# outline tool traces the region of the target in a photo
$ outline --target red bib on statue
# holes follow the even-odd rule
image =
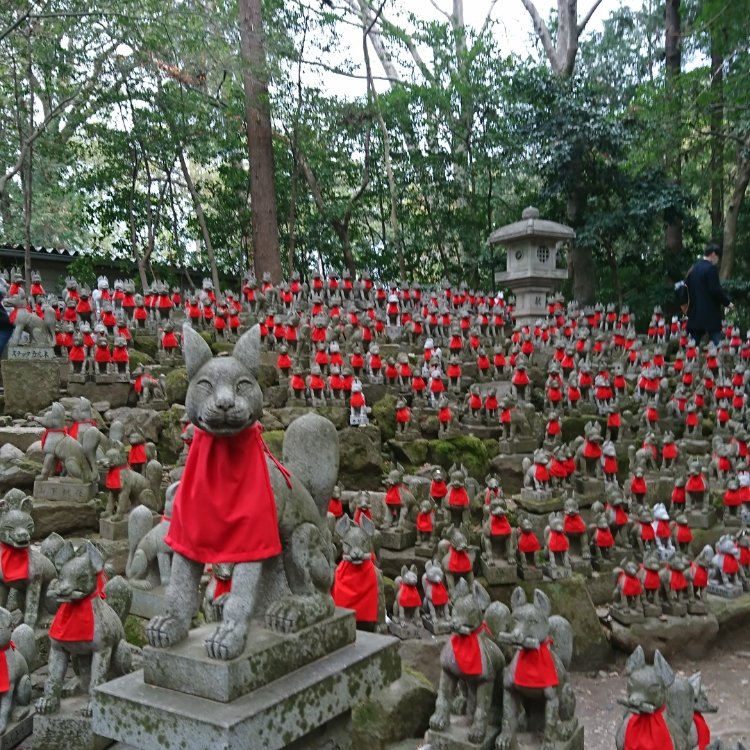
[[[181,482],[175,498],[173,515],[166,541],[176,552],[198,562],[245,562],[265,559],[278,555],[281,551],[276,506],[266,461],[267,450],[261,436],[261,426],[257,423],[235,435],[219,436],[210,434],[196,427]]]
[[[521,687],[536,688],[545,688],[558,685],[559,681],[552,655],[549,649],[549,641],[544,641],[537,650],[522,648],[518,651],[514,677],[514,684]]]
[[[673,743],[663,715],[665,707],[663,706],[652,714],[638,713],[631,716],[626,727],[624,744],[625,750],[673,750]]]
[[[355,610],[357,622],[376,622],[378,618],[378,590],[377,571],[371,559],[365,561],[358,565],[348,561],[342,560],[338,565],[335,571],[334,582],[331,593],[337,607],[342,607]]]

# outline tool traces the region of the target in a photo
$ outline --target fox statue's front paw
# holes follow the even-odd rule
[[[217,629],[211,637],[207,639],[204,643],[207,653],[211,658],[223,660],[229,660],[238,657],[244,649],[246,641],[247,631],[247,626],[231,620],[225,620]]]
[[[177,618],[167,615],[152,618],[147,627],[147,637],[150,645],[159,648],[166,648],[180,642],[186,638],[189,631]]]
[[[38,699],[35,705],[37,712],[41,714],[49,714],[56,713],[60,707],[60,701],[59,697],[53,696],[43,696]]]

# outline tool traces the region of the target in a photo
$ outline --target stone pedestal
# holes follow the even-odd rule
[[[624,625],[630,625],[636,623],[644,623],[645,617],[642,611],[628,608],[627,610],[614,605],[609,606],[609,613],[612,618]]]
[[[514,500],[524,509],[531,512],[546,515],[554,511],[561,510],[563,506],[563,500],[562,496],[549,490],[535,490],[527,488],[523,488],[518,496],[514,496]]]
[[[688,611],[686,603],[680,602],[664,602],[662,606],[662,610],[665,615],[669,615],[677,617],[682,617],[686,615]]]
[[[46,346],[28,344],[24,345],[8,345],[7,356],[9,360],[38,362],[41,361],[56,361],[54,347],[50,346]]]
[[[727,585],[710,580],[707,587],[708,593],[717,596],[724,598],[739,598],[743,593],[743,588],[741,584],[733,585]]]
[[[498,441],[499,451],[500,454],[532,454],[538,447],[538,442],[536,438],[532,436],[522,436],[509,439],[500,438]]]
[[[709,529],[715,525],[716,521],[716,514],[713,508],[709,508],[707,514],[701,511],[691,510],[688,514],[688,525],[694,529]]]
[[[132,599],[130,611],[131,614],[142,618],[147,619],[160,615],[164,612],[164,598],[166,591],[166,586],[157,586],[150,590],[143,590],[138,588],[132,587]]]
[[[516,563],[510,564],[503,560],[490,563],[483,556],[480,560],[481,564],[482,575],[489,585],[494,585],[511,584],[516,582],[518,577],[518,569]]]
[[[60,397],[60,368],[56,360],[53,358],[48,360],[14,359],[3,360],[0,365],[5,397],[5,413],[15,417],[23,417],[27,412],[37,413],[47,408]]]
[[[5,731],[0,737],[0,750],[11,750],[16,747],[27,737],[33,732],[33,720],[32,707],[27,708],[28,715],[23,718],[13,721],[9,721]]]
[[[415,545],[416,539],[416,530],[409,530],[387,529],[380,529],[381,548],[384,548],[398,551],[406,549]]]
[[[89,697],[80,696],[62,699],[60,711],[50,715],[35,714],[33,718],[33,750],[102,750],[112,745],[112,740],[96,734],[93,728],[91,719],[82,715],[81,711]]]
[[[484,741],[480,743],[470,742],[468,738],[470,727],[470,722],[465,716],[452,716],[450,726],[444,731],[428,730],[425,736],[425,740],[433,750],[494,750],[496,737],[499,733],[499,727],[489,725]]]
[[[552,750],[584,750],[584,728],[580,724],[569,740],[552,743],[550,746]],[[539,736],[528,732],[517,733],[515,746],[517,750],[537,750],[541,745],[541,740]]]
[[[420,625],[412,622],[406,622],[402,623],[395,620],[390,620],[388,624],[388,629],[391,634],[401,640],[406,640],[419,638],[422,634]]]
[[[139,671],[104,684],[96,692],[92,724],[95,731],[142,750],[203,750],[210,748],[245,750],[250,747],[293,750],[328,748],[351,750],[350,715],[351,707],[399,677],[400,663],[395,639],[358,631],[356,641],[286,674],[284,669],[261,657],[257,665],[269,682],[226,703],[146,683],[143,672]],[[242,663],[244,686],[257,683],[247,666],[248,662],[244,654],[238,659],[213,667],[228,676]],[[202,635],[192,630],[185,648],[192,651],[203,650]],[[295,660],[294,651],[305,651],[305,642],[292,647],[278,647],[277,654],[287,653]],[[226,692],[231,683],[225,682],[222,690],[225,697],[234,691]],[[205,686],[216,687],[204,676],[200,682]],[[290,636],[270,633],[282,641]],[[183,680],[180,689],[192,686]],[[249,640],[253,641],[257,633],[254,628]],[[151,650],[144,663],[149,664]]]
[[[69,477],[53,477],[46,480],[37,479],[34,483],[33,496],[36,500],[49,501],[61,501],[85,503],[95,497],[97,490],[96,483],[86,484]]]
[[[434,620],[426,613],[422,613],[422,624],[427,631],[434,635],[443,635],[451,633],[452,630],[451,625],[449,620]]]
[[[425,559],[432,559],[435,553],[436,549],[436,543],[417,543],[414,548],[414,552],[415,556]]]
[[[549,579],[554,581],[570,577],[572,570],[568,568],[558,565],[553,567],[548,564],[543,566],[543,574],[547,576]]]
[[[118,540],[127,539],[128,533],[128,522],[127,517],[117,521],[101,518],[99,522],[99,533],[102,538],[113,541]]]
[[[584,576],[591,579],[593,572],[592,565],[590,559],[571,557],[570,563],[573,572]]]
[[[524,568],[519,565],[517,569],[519,578],[526,581],[541,581],[543,577],[543,574],[541,569],[537,567],[528,567]]]

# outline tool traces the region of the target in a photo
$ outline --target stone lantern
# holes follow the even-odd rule
[[[495,273],[495,282],[512,290],[516,298],[515,317],[518,322],[528,324],[547,314],[546,300],[549,293],[554,291],[560,281],[568,278],[568,270],[556,268],[557,251],[562,243],[575,239],[575,231],[568,226],[539,218],[539,210],[530,206],[522,212],[522,220],[495,230],[488,239],[489,245],[500,244],[507,250],[507,271]]]

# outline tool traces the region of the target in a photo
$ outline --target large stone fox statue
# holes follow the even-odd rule
[[[199,584],[205,562],[235,562],[231,592],[224,605],[223,622],[205,644],[210,657],[230,660],[243,652],[250,620],[265,620],[266,626],[289,633],[301,629],[332,615],[335,608],[330,593],[333,577],[332,544],[325,520],[327,507],[338,473],[338,437],[333,423],[317,414],[307,414],[292,423],[284,436],[284,467],[266,449],[261,437],[262,393],[257,381],[260,362],[260,328],[256,325],[238,340],[230,357],[213,358],[208,345],[190,326],[184,326],[183,347],[189,381],[185,410],[196,431],[174,505],[172,520],[166,541],[174,551],[170,582],[166,593],[164,614],[150,620],[147,637],[152,646],[168,647],[184,639],[199,603]]]

